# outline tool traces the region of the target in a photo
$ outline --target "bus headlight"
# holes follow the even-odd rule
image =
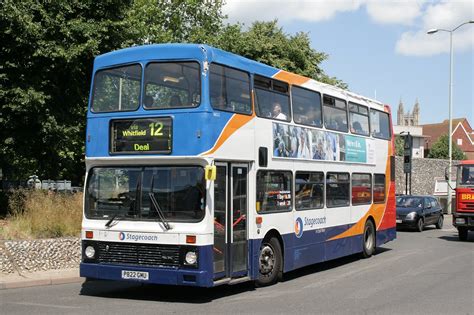
[[[85,256],[89,259],[93,259],[95,255],[95,250],[93,246],[87,246],[85,249]]]
[[[191,265],[195,265],[197,261],[197,257],[196,252],[192,251],[188,251],[185,256],[185,260],[186,264]]]

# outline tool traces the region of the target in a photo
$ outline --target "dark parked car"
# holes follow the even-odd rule
[[[420,232],[423,230],[424,226],[431,225],[435,225],[437,229],[441,229],[443,225],[443,210],[436,198],[429,196],[414,196],[409,195],[405,196],[396,196],[396,219],[397,227],[410,227],[415,229]]]

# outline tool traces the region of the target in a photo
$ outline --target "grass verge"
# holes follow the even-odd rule
[[[20,239],[51,238],[72,236],[76,237],[80,235],[82,215],[82,193],[72,194],[65,194],[57,193],[51,194],[46,191],[38,190],[17,190],[10,195],[9,206],[10,213],[7,217],[4,223],[0,227],[0,239]]]

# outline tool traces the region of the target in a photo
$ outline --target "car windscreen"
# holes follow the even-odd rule
[[[397,207],[412,208],[417,208],[422,207],[423,201],[423,199],[419,197],[398,197],[397,200],[397,204],[396,202]]]
[[[204,171],[202,167],[192,166],[166,166],[161,167],[101,167],[93,168],[90,172],[86,190],[86,201],[85,214],[88,219],[109,219],[115,216],[120,219],[141,220],[157,220],[159,216],[158,211],[162,212],[165,219],[169,221],[188,222],[196,222],[203,219],[205,211],[205,188]],[[151,201],[154,196],[159,208],[158,210]]]

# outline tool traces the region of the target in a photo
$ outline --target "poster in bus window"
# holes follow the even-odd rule
[[[313,129],[294,126],[278,123],[273,123],[273,157],[280,157],[332,161],[342,161],[375,164],[375,152],[373,140],[360,137]]]
[[[367,161],[366,143],[366,139],[364,138],[347,135],[345,135],[345,142],[347,150],[346,155],[346,161],[366,163]]]

